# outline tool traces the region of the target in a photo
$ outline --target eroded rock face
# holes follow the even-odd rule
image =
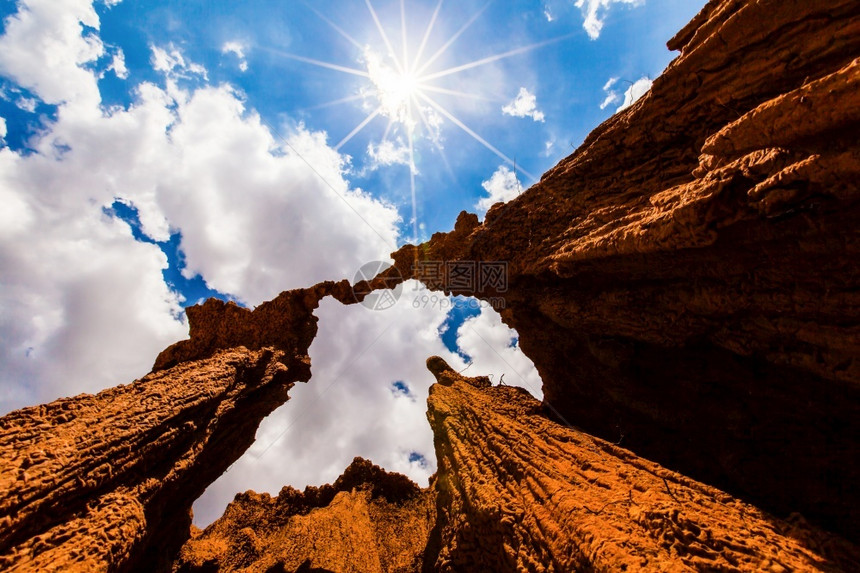
[[[431,530],[435,522],[435,497],[432,490],[420,488],[403,475],[387,472],[365,460],[357,457],[333,485],[306,488],[303,493],[286,486],[276,498],[250,491],[240,495],[230,504],[222,517],[190,540],[183,548],[174,569],[174,573],[190,573],[235,570],[269,572],[325,571],[370,573],[420,571]]]
[[[491,386],[487,378],[462,378],[437,357],[427,363],[439,382],[431,387],[427,414],[434,431],[438,468],[437,489],[439,550],[433,569],[440,571],[799,571],[856,570],[860,565],[860,552],[854,545],[811,527],[795,516],[792,521],[779,520],[721,491],[668,470],[614,444],[554,422],[545,415],[543,406],[520,387]]]
[[[453,291],[462,294],[505,299],[504,321],[519,332],[521,348],[534,362],[544,382],[545,403],[560,419],[784,516],[796,511],[822,525],[857,539],[860,534],[860,336],[860,146],[860,14],[855,1],[714,0],[669,45],[682,52],[640,101],[597,128],[578,150],[517,199],[491,208],[483,224],[463,213],[453,233],[436,235],[421,247],[406,246],[394,256],[404,277],[417,276],[421,261],[507,261],[507,291]]]
[[[168,568],[172,558],[189,534],[192,502],[252,444],[259,422],[288,399],[288,391],[296,381],[308,381],[311,361],[306,353],[318,329],[312,313],[324,295],[341,295],[348,284],[324,283],[311,288],[288,292],[252,311],[216,301],[189,310],[191,338],[166,349],[158,359],[154,372],[138,381],[93,395],[83,395],[13,412],[0,419],[0,569],[17,571],[80,570],[155,570]]]

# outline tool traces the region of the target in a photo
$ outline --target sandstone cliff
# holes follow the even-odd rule
[[[405,277],[420,275],[420,261],[507,261],[507,291],[445,290],[506,301],[503,320],[518,331],[521,348],[534,362],[544,382],[545,403],[557,417],[699,480],[718,486],[785,517],[794,510],[828,528],[860,539],[860,350],[860,146],[860,15],[856,1],[714,0],[668,44],[681,53],[642,99],[595,130],[578,150],[515,200],[492,207],[481,225],[474,215],[462,214],[453,233],[434,235],[429,243],[396,252],[397,267]]]
[[[176,573],[238,570],[268,572],[318,571],[359,572],[363,573],[420,571],[431,530],[435,521],[435,497],[432,490],[423,490],[404,476],[387,472],[357,457],[335,483],[318,488],[310,487],[301,492],[286,486],[276,498],[249,492],[237,496],[221,518],[185,545],[174,568]]]

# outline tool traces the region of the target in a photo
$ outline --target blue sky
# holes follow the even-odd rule
[[[253,1],[22,0],[0,3],[0,339],[0,408],[2,412],[84,392],[95,392],[146,375],[159,350],[188,335],[183,307],[214,295],[253,307],[285,290],[350,277],[366,262],[384,260],[402,244],[450,229],[461,209],[483,214],[492,203],[512,199],[579,144],[593,128],[644,93],[673,57],[664,44],[705,2],[674,0],[397,0]],[[430,430],[424,417],[426,394],[433,380],[424,367],[426,356],[441,355],[456,368],[523,386],[540,397],[540,379],[531,361],[519,350],[518,339],[494,310],[430,295],[410,281],[396,306],[383,312],[325,301],[318,312],[321,332],[311,348],[313,379],[291,391],[291,401],[262,423],[256,444],[196,505],[199,524],[215,518],[235,492],[332,482],[357,454],[424,483],[435,468]]]
[[[538,44],[534,49],[427,82],[433,88],[461,91],[467,97],[426,90],[425,94],[516,164],[522,188],[574,149],[593,128],[617,109],[618,103],[599,109],[606,95],[602,88],[610,78],[617,77],[620,91],[641,78],[656,78],[672,57],[664,42],[697,12],[700,2],[673,0],[610,4],[602,14],[603,27],[598,38],[591,38],[583,26],[583,12],[571,0],[485,1],[442,2],[421,58],[426,63],[468,22],[473,22],[425,71],[427,75]],[[118,47],[122,52],[129,77],[121,79],[108,72],[99,82],[104,105],[130,105],[134,100],[133,89],[141,82],[162,80],[153,68],[153,46],[178,50],[185,59],[205,67],[207,79],[189,73],[186,83],[230,84],[240,90],[248,108],[258,111],[265,122],[279,132],[284,124],[304,123],[310,130],[326,132],[330,146],[341,142],[378,104],[372,80],[292,58],[305,58],[367,72],[366,47],[390,68],[396,68],[366,2],[358,0],[239,2],[214,1],[144,2],[126,0],[116,5],[95,4],[101,23],[100,36],[109,53],[99,62],[104,66]],[[460,210],[473,210],[485,191],[481,185],[502,165],[512,166],[419,98],[420,103],[441,122],[439,148],[431,141],[423,124],[414,131],[416,209],[421,240],[434,231],[449,229]],[[338,150],[351,157],[350,182],[396,205],[402,218],[401,237],[412,239],[412,206],[409,167],[400,163],[375,168],[367,147],[381,144],[389,120],[381,114]],[[436,0],[404,2],[405,20],[401,19],[401,2],[378,0],[372,4],[398,60],[402,60],[404,20],[408,60],[414,60],[438,4]],[[40,114],[51,114],[50,106],[40,106],[30,115],[5,100],[1,109],[8,125],[7,144],[21,147],[23,134],[35,130]],[[533,94],[544,121],[504,115],[501,108],[515,99],[521,87]],[[387,136],[394,147],[405,147],[409,133],[396,121]],[[3,3],[4,16],[17,11],[13,2]],[[321,107],[363,93],[365,97]],[[358,43],[354,46],[336,27]]]

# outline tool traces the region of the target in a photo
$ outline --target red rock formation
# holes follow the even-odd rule
[[[491,387],[488,378],[463,378],[439,357],[427,361],[437,380],[428,397],[428,417],[434,431],[438,470],[436,485],[440,550],[432,570],[445,571],[810,571],[857,570],[860,566],[860,550],[849,543],[808,526],[796,516],[793,522],[779,520],[714,488],[695,481],[639,457],[623,448],[554,422],[544,415],[542,405],[523,389],[503,386]]]
[[[640,101],[597,128],[577,151],[516,200],[490,208],[483,225],[464,213],[451,234],[438,234],[422,247],[406,247],[394,255],[401,273],[412,277],[415,260],[507,261],[510,266],[507,292],[457,292],[505,299],[504,321],[519,332],[521,349],[535,362],[544,382],[545,403],[561,418],[669,467],[725,489],[784,516],[793,511],[855,539],[860,538],[860,339],[860,147],[860,16],[856,1],[712,0],[669,44],[682,52]]]
[[[221,518],[186,543],[174,568],[175,573],[230,571],[336,571],[340,572],[491,571],[850,571],[860,568],[860,547],[808,525],[799,515],[783,521],[712,487],[679,475],[616,445],[555,422],[545,415],[543,406],[520,387],[492,386],[486,377],[466,378],[456,373],[438,356],[427,361],[438,382],[430,390],[427,415],[432,427],[439,470],[429,489],[422,490],[400,474],[389,474],[359,457],[333,485],[307,489],[303,493],[286,486],[276,498],[251,492],[238,495]]]
[[[464,213],[452,233],[434,235],[428,244],[399,251],[395,268],[358,291],[389,285],[396,273],[411,276],[416,260],[507,261],[508,288],[468,294],[506,298],[505,321],[520,332],[520,346],[535,362],[545,383],[542,407],[515,388],[486,388],[487,381],[466,381],[435,360],[429,365],[440,380],[428,400],[440,471],[435,491],[437,518],[430,538],[427,494],[359,464],[332,488],[239,498],[223,520],[189,543],[177,568],[248,567],[414,570],[425,537],[424,566],[446,570],[691,569],[759,570],[860,569],[856,546],[803,524],[803,517],[852,538],[860,538],[860,410],[860,154],[856,135],[860,126],[860,17],[855,0],[713,0],[669,45],[682,52],[643,99],[596,129],[579,149],[518,199],[491,209],[483,223]],[[190,532],[190,504],[250,445],[260,420],[286,400],[292,383],[309,378],[308,348],[317,328],[312,312],[324,295],[353,302],[350,286],[341,281],[283,294],[253,311],[214,301],[189,310],[192,337],[161,353],[151,374],[128,386],[21,410],[0,418],[0,568],[7,570],[165,570]],[[383,486],[398,482],[405,499]],[[313,545],[325,533],[326,546]]]
[[[317,320],[312,313],[321,298],[332,293],[344,299],[348,283],[324,283],[313,288],[287,292],[252,311],[213,300],[189,310],[191,339],[170,347],[160,355],[154,372],[138,381],[93,395],[83,395],[13,412],[0,420],[0,569],[17,571],[76,570],[148,570],[166,567],[189,534],[192,502],[253,443],[259,422],[288,399],[288,392],[295,381],[308,381],[311,364],[306,352],[316,333]]]
[[[396,572],[420,571],[429,535],[435,521],[435,497],[430,489],[423,490],[404,476],[387,472],[358,457],[333,485],[306,488],[303,493],[286,486],[276,498],[250,491],[240,495],[230,504],[222,517],[190,540],[183,548],[174,569],[175,573],[189,573],[232,570],[293,572],[299,570],[319,571]]]

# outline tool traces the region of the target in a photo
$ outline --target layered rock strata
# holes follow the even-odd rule
[[[545,404],[561,419],[700,480],[713,484],[785,517],[795,510],[825,527],[860,539],[860,336],[860,145],[860,15],[855,1],[714,0],[668,44],[681,53],[642,99],[595,130],[580,148],[514,201],[492,207],[483,223],[464,212],[451,233],[434,235],[426,245],[402,248],[395,256],[401,275],[419,278],[426,262],[507,263],[507,283],[480,289],[441,285],[446,291],[504,301],[503,320],[519,332],[521,348],[534,362],[544,382]]]

